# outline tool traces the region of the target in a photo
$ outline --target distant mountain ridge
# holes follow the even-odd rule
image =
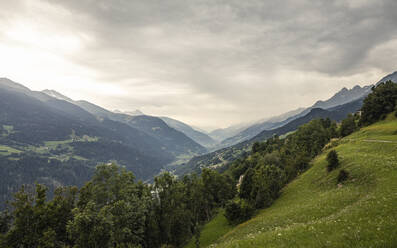
[[[343,88],[329,99],[325,101],[318,101],[310,108],[320,108],[327,109],[340,105],[353,101],[366,96],[371,92],[371,89],[373,85],[370,85],[362,87],[358,85],[356,85],[351,89]]]
[[[113,112],[86,101],[75,101],[53,90],[44,90],[43,92],[49,95],[72,103],[77,105],[100,118],[108,118],[117,121],[123,122],[148,133],[155,136],[160,135],[159,129],[164,131],[161,134],[162,142],[168,143],[170,146],[169,140],[174,138],[167,137],[166,132],[171,133],[179,137],[173,137],[177,139],[185,146],[189,147],[192,149],[183,151],[182,149],[174,147],[174,149],[182,150],[180,153],[189,152],[203,153],[207,151],[203,147],[210,147],[215,145],[215,141],[207,135],[195,130],[186,124],[176,120],[166,117],[157,117],[145,115],[142,111],[138,110],[125,112],[117,110],[113,111]],[[201,147],[197,146],[171,129],[174,129],[184,134],[189,138],[200,145]],[[137,121],[141,122],[145,120],[145,125],[138,125]],[[161,119],[164,123],[158,120]]]
[[[328,99],[324,101],[320,100],[318,101],[310,107],[305,109],[300,108],[294,111],[290,111],[285,114],[275,118],[271,118],[260,123],[257,123],[245,129],[233,136],[222,141],[219,146],[221,148],[231,146],[240,142],[251,139],[253,137],[263,131],[276,128],[282,126],[287,123],[307,114],[313,109],[318,108],[327,109],[350,102],[357,100],[366,96],[371,92],[372,85],[362,87],[357,85],[350,89],[343,88],[338,92]],[[397,73],[394,74],[397,80]],[[391,78],[391,74],[386,77]],[[284,119],[280,117],[287,117]],[[279,120],[275,122],[274,120]]]
[[[209,148],[215,145],[217,143],[210,136],[194,129],[190,126],[180,121],[167,117],[158,117],[160,118],[169,126],[184,133],[186,135],[201,145],[205,147]]]
[[[397,71],[394,72],[384,77],[375,84],[377,85],[383,82],[389,81],[389,80],[394,82],[397,83]]]
[[[199,154],[207,152],[205,148],[184,134],[184,133],[170,127],[158,117],[149,116],[145,115],[141,112],[133,112],[138,115],[132,115],[122,112],[112,112],[94,104],[83,100],[75,101],[53,90],[46,90],[42,92],[69,102],[78,106],[100,119],[106,118],[115,121],[123,123],[142,131],[150,135],[159,140],[164,146],[163,148],[176,156],[186,153],[187,154]]]
[[[241,123],[243,124],[234,125],[226,128],[222,128],[216,129],[210,132],[208,135],[215,140],[219,142],[228,138],[234,136],[243,130],[251,125],[250,123]]]

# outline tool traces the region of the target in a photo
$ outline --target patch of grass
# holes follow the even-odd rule
[[[12,154],[13,153],[20,153],[21,151],[11,147],[3,145],[0,145],[0,155],[4,155],[3,156]]]
[[[1,135],[5,137],[13,133],[15,133],[14,128],[12,125],[2,125],[3,129],[5,132],[1,134]]]
[[[340,144],[334,148],[338,153],[340,161],[339,168],[349,171],[349,178],[339,187],[337,181],[339,170],[326,173],[326,152],[315,158],[310,169],[285,187],[280,198],[270,207],[261,211],[256,217],[239,225],[212,243],[211,247],[340,247],[397,247],[397,143],[368,142],[367,139],[378,140],[397,141],[397,120],[393,115],[385,120],[365,128],[341,140]],[[207,225],[202,232],[203,239],[206,232]],[[209,246],[203,243],[203,247]]]
[[[224,215],[224,211],[222,208],[218,213],[210,222],[206,224],[202,230],[200,238],[200,247],[205,247],[209,245],[215,241],[233,228],[233,227],[228,224],[227,220]],[[195,238],[193,237],[185,248],[195,248]]]

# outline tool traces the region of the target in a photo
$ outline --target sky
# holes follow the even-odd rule
[[[291,0],[276,1],[250,0],[68,0],[61,1],[52,0],[0,0],[0,76],[19,82],[34,90],[54,89],[76,100],[83,99],[112,110],[130,111],[139,109],[146,114],[171,117],[202,128],[222,127],[272,116],[298,108],[312,105],[315,101],[327,99],[344,87],[362,86],[374,83],[384,76],[397,70],[397,0],[329,0],[325,1]]]

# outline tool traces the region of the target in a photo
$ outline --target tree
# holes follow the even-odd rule
[[[243,177],[242,182],[239,189],[239,197],[243,199],[250,199],[253,185],[253,183],[254,169],[250,168],[245,172],[245,173]]]
[[[349,177],[349,173],[345,170],[341,169],[343,170],[340,170],[340,171],[337,178],[338,183],[340,183],[347,180]]]
[[[354,116],[351,114],[349,114],[347,118],[343,120],[342,121],[340,128],[340,136],[343,137],[347,136],[354,132],[357,128],[357,127]]]
[[[80,195],[77,207],[74,211],[74,218],[69,223],[67,227],[68,232],[75,241],[76,247],[108,247],[109,245],[122,247],[144,245],[146,220],[150,196],[140,185],[135,183],[133,174],[121,168],[114,164],[98,166],[93,177],[80,191]]]
[[[231,200],[226,204],[225,209],[225,216],[231,225],[232,224],[237,224],[247,220],[251,218],[254,213],[255,209],[248,201],[241,199],[239,200]]]
[[[260,148],[260,146],[261,146],[259,142],[255,142],[252,146],[252,153],[256,153],[259,152]]]
[[[261,208],[270,206],[274,200],[278,198],[280,190],[284,185],[286,181],[285,174],[283,170],[273,165],[263,165],[256,168],[255,173],[253,177],[253,185],[251,193],[251,199],[254,203],[256,208]]]
[[[327,169],[329,172],[333,170],[338,167],[339,163],[338,155],[336,151],[335,150],[331,150],[327,155],[327,157],[326,159],[328,163],[327,165]]]
[[[393,112],[395,110],[397,101],[397,85],[391,81],[389,81],[380,84],[376,87],[372,87],[372,92],[364,99],[364,103],[361,110],[361,115],[360,124],[365,126],[373,123],[385,117],[389,113]]]
[[[12,219],[11,215],[8,209],[7,209],[2,212],[0,212],[0,235],[3,234],[7,233],[10,227]]]

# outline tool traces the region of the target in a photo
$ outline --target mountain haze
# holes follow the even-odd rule
[[[169,126],[177,130],[182,132],[189,137],[201,145],[205,147],[209,148],[215,145],[216,143],[210,136],[197,130],[196,130],[190,126],[180,121],[167,117],[158,117],[160,118]]]
[[[261,132],[265,130],[273,129],[282,126],[291,121],[297,118],[301,117],[305,115],[315,108],[328,109],[366,97],[371,91],[373,85],[370,85],[362,87],[357,85],[352,88],[347,90],[346,86],[336,93],[330,98],[326,100],[320,100],[314,103],[311,107],[305,108],[298,108],[297,110],[291,111],[279,116],[271,118],[266,119],[262,122],[256,123],[242,130],[234,135],[227,138],[221,141],[218,147],[221,148],[227,147],[250,139]],[[397,80],[397,71],[382,78],[376,85],[382,82],[389,80],[396,82]]]

